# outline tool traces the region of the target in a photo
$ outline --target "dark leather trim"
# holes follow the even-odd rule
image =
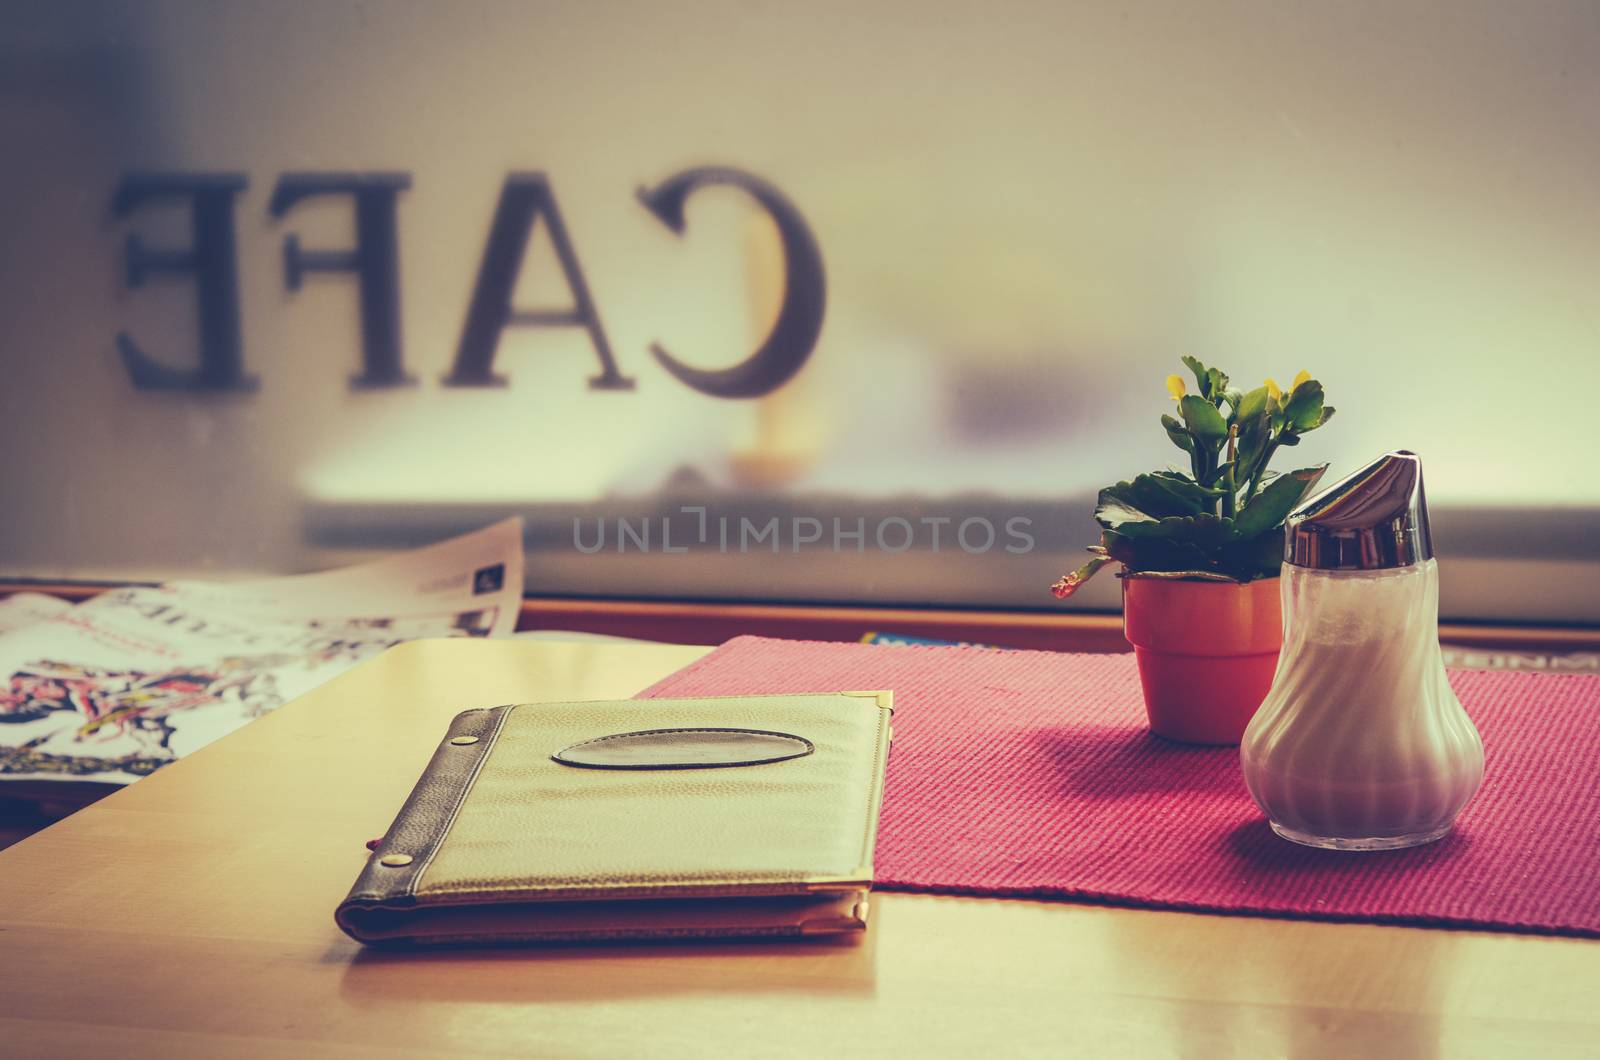
[[[423,773],[335,916],[340,928],[352,930],[346,915],[350,908],[381,904],[401,909],[414,903],[413,892],[419,877],[437,851],[482,764],[491,751],[512,705],[467,710],[456,716]],[[408,864],[391,868],[381,862],[388,855],[406,855],[412,859]],[[451,741],[464,737],[476,737],[476,742],[461,746]]]

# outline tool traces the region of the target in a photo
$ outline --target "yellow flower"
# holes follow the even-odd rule
[[[1264,380],[1264,384],[1268,390],[1270,399],[1275,403],[1281,402],[1283,397],[1283,392],[1277,383],[1273,379],[1269,378]]]
[[[1305,382],[1310,381],[1312,377],[1308,371],[1302,369],[1294,378],[1291,388],[1291,392]]]
[[[1186,388],[1183,379],[1178,375],[1174,374],[1168,376],[1166,382],[1167,388],[1172,400],[1179,401],[1185,396]]]

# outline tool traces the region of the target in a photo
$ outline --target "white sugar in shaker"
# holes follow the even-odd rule
[[[1286,519],[1286,555],[1281,581],[1285,637],[1273,684],[1242,738],[1241,761],[1249,792],[1280,836],[1305,845],[1345,850],[1382,850],[1424,844],[1446,834],[1481,782],[1485,760],[1481,738],[1447,682],[1438,635],[1438,568],[1432,552],[1420,459],[1404,450],[1387,454],[1302,504]]]

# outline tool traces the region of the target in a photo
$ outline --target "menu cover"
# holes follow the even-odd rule
[[[520,704],[466,711],[455,718],[422,776],[335,916],[340,927],[361,942],[445,943],[830,934],[864,930],[892,715],[892,695],[884,690],[754,696]]]

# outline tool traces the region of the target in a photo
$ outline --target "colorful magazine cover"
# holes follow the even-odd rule
[[[130,782],[190,753],[391,646],[420,637],[507,637],[515,628],[523,581],[522,519],[516,518],[443,543],[356,567],[322,573],[228,584],[176,583],[109,591],[75,606],[31,593],[0,604],[0,781],[60,781]]]

